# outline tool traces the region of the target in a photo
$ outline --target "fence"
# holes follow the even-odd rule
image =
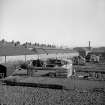
[[[18,61],[25,61],[39,58],[72,58],[74,56],[78,56],[78,53],[60,53],[58,54],[50,54],[46,55],[48,54],[33,55],[24,55],[10,56],[0,56],[0,63],[4,63]]]

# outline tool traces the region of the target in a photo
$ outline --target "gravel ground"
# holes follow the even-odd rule
[[[105,105],[105,91],[95,91],[97,90],[91,91],[87,91],[71,90],[58,90],[54,89],[40,88],[25,87],[19,86],[8,86],[0,84],[0,105]]]

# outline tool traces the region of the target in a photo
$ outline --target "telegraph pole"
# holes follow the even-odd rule
[[[89,50],[91,50],[91,44],[90,46],[91,42],[90,40],[89,43]]]
[[[25,45],[25,63],[26,61],[26,56],[27,54],[26,53],[27,45]]]

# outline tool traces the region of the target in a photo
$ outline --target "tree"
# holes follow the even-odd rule
[[[15,43],[13,39],[11,43],[14,44]]]
[[[16,45],[20,45],[20,41],[15,42],[18,44]]]
[[[1,42],[4,43],[5,43],[5,39],[2,39]]]

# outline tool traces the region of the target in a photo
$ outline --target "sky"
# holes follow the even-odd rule
[[[105,0],[0,0],[0,39],[4,39],[8,41],[14,40],[15,41],[19,41],[22,43],[26,42],[26,41],[34,43],[35,42],[47,44],[54,44],[60,46],[67,46],[71,47],[82,46],[88,46],[88,41],[91,41],[91,46],[105,46]]]

